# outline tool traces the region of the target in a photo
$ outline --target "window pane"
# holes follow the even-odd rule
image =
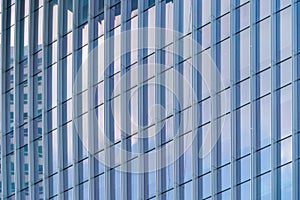
[[[56,174],[54,175],[49,178],[49,196],[52,197],[58,194],[58,180],[59,182],[58,174]]]
[[[223,87],[221,89],[228,87],[230,84],[230,39],[224,41],[217,45],[217,57],[216,64],[222,79],[222,85]]]
[[[279,73],[280,80],[279,81],[279,86],[282,87],[292,82],[292,60],[290,59],[281,63],[277,66],[277,73]]]
[[[278,165],[283,165],[287,163],[292,161],[292,138],[290,137],[278,143],[278,152],[280,152],[280,156]]]
[[[55,172],[57,172],[58,168],[58,141],[57,131],[52,131],[54,132],[49,133],[48,138],[48,149],[49,155],[48,159],[49,167],[48,165],[49,175],[50,175],[54,173]]]
[[[257,112],[259,113],[257,117],[258,117],[258,124],[257,122],[258,127],[259,135],[257,139],[257,148],[263,147],[271,143],[271,138],[271,98],[269,94],[268,96],[264,97],[258,101],[257,107],[259,111]]]
[[[111,30],[119,25],[120,25],[121,19],[121,4],[120,3],[116,4],[116,5],[109,9],[110,15],[109,30]]]
[[[94,25],[94,36],[93,38],[95,39],[103,35],[104,33],[104,14],[102,14],[98,16],[93,19]],[[94,1],[97,2],[99,1]]]
[[[105,198],[105,177],[106,176],[102,175],[95,178],[95,191],[94,189],[95,193],[94,193],[95,195],[95,199],[102,200],[106,199]],[[136,185],[136,189],[138,186],[139,185]],[[134,195],[133,193],[132,195]]]
[[[43,30],[43,8],[40,8],[40,9],[34,12],[34,18],[33,22],[34,26],[34,45],[35,45],[33,50],[36,52],[42,49],[43,39],[43,31],[40,30]]]
[[[23,177],[19,180],[21,180],[21,187],[22,189],[29,186],[29,154],[28,147],[27,145],[20,149],[20,177]]]
[[[47,102],[47,109],[50,109],[56,106],[57,104],[57,66],[56,64],[51,67],[47,69],[47,97],[48,95]]]
[[[292,193],[293,195],[292,186],[292,179],[293,181],[292,172],[292,164],[288,164],[290,165],[287,165],[278,169],[278,171],[280,179],[279,181],[280,185],[280,189],[281,199],[288,200],[292,200]]]
[[[34,177],[35,182],[43,178],[43,151],[42,140],[41,138],[35,141],[34,142],[34,169],[35,179]]]
[[[251,160],[250,156],[248,156],[246,157],[241,159],[237,161],[238,168],[240,168],[239,172],[237,177],[238,177],[237,183],[241,183],[246,181],[249,180],[250,180],[251,176],[250,177],[251,164]]]
[[[209,24],[197,30],[197,42],[200,44],[198,44],[200,48],[198,49],[196,49],[200,51],[206,49],[211,46],[211,25]]]
[[[225,164],[229,163],[231,159],[231,126],[230,115],[225,115],[227,116],[222,117],[219,121],[221,128],[222,129],[217,131],[221,131],[221,134],[218,139],[218,162],[218,166],[222,166]]]
[[[52,0],[49,4],[49,17],[48,15],[49,22],[48,26],[49,28],[48,37],[48,41],[49,43],[55,40],[57,37],[58,31],[57,33],[58,23],[58,4],[57,0]]]
[[[73,79],[72,74],[73,74],[72,71],[73,66],[72,65],[72,55],[71,55],[64,59],[63,58],[62,65],[62,97],[61,101],[64,101],[72,97],[72,77]]]
[[[26,18],[20,21],[20,33],[23,33],[21,34],[20,35],[20,60],[26,59],[28,56],[28,34],[29,28],[28,17],[26,17]]]
[[[73,171],[73,167],[68,167],[70,168],[64,169],[63,174],[64,182],[63,186],[64,190],[66,190],[72,188],[73,184],[73,175],[74,177]]]
[[[237,107],[243,106],[244,105],[250,102],[250,79],[248,79],[236,85],[237,93]],[[230,98],[231,97],[228,97],[228,102]]]
[[[237,111],[237,122],[241,122],[239,123],[241,124],[237,123],[238,129],[237,127],[238,132],[237,133],[239,137],[237,137],[237,151],[238,157],[241,157],[249,153],[250,153],[251,143],[251,116],[250,105],[248,105],[242,108]]]
[[[278,119],[280,119],[280,123],[277,124],[280,126],[278,131],[280,131],[278,136],[281,138],[283,138],[292,133],[292,86],[290,85],[281,89],[277,92],[278,97],[278,101],[280,97],[280,111]]]
[[[256,0],[257,7],[256,5],[257,11],[257,21],[258,21],[270,15],[271,11],[271,0]]]
[[[29,90],[27,81],[23,83],[19,86],[19,93],[20,91],[19,98],[19,125],[21,125],[27,121],[28,121],[29,111]]]
[[[271,178],[271,173],[268,173],[264,175],[263,174],[260,178],[259,176],[257,183],[258,183],[258,189],[257,198],[260,200],[271,200],[271,185],[272,187]]]
[[[103,12],[104,10],[104,0],[94,0],[94,16],[96,16],[98,14]]]
[[[82,1],[78,1],[78,12],[79,22],[78,20],[79,24],[77,25],[80,25],[86,22],[87,22],[88,14],[89,7],[88,0],[80,0]]]
[[[249,181],[245,183],[242,183],[244,184],[238,186],[237,189],[238,190],[237,194],[241,196],[238,196],[238,199],[249,200],[250,200],[252,195],[251,194],[251,188],[250,181]]]
[[[73,23],[73,0],[67,0],[63,1],[63,24],[66,26],[63,26],[63,32],[64,34],[68,32],[68,31],[72,29]]]
[[[257,75],[257,97],[260,97],[265,95],[271,92],[271,70],[270,68],[262,72]]]
[[[236,48],[237,53],[236,58],[237,56],[237,72],[236,77],[237,81],[242,80],[250,75],[250,29],[246,29],[248,30],[243,31],[237,35],[236,39],[237,49]]]
[[[205,199],[210,196],[211,196],[212,189],[211,188],[211,175],[210,173],[205,175],[200,178],[199,179],[199,191],[202,191],[202,197],[199,198],[204,199]]]
[[[216,13],[218,17],[219,16],[225,14],[225,13],[230,11],[230,0],[216,0],[217,9]]]
[[[63,137],[62,141],[63,145],[63,166],[65,167],[71,165],[73,161],[73,140],[72,123],[68,123],[68,124],[63,126],[62,129],[62,133]]]
[[[259,163],[258,161],[257,171],[258,175],[261,174],[262,174],[269,171],[270,169],[271,171],[271,147],[266,147],[268,148],[265,148],[257,152],[257,156]]]
[[[266,68],[266,67],[270,66],[271,62],[271,27],[270,18],[268,18],[258,23],[257,28],[257,46],[256,51],[257,49],[257,70],[259,71]]]
[[[217,32],[217,36],[216,38],[217,42],[221,41],[226,38],[230,36],[230,14],[228,14],[224,16],[219,19],[216,20]],[[225,0],[221,0],[223,1]]]
[[[42,112],[42,104],[43,106],[42,97],[43,92],[42,77],[42,73],[37,74],[39,75],[34,76],[34,82],[33,89],[34,93],[33,97],[33,101],[34,117],[35,117],[41,114]]]
[[[217,176],[219,183],[217,187],[217,191],[220,192],[225,190],[229,188],[230,188],[231,182],[231,170],[230,165],[231,164],[227,165],[217,170]]]
[[[276,15],[276,19],[278,20],[278,29],[280,29],[275,32],[279,34],[280,35],[277,35],[278,48],[277,51],[277,61],[279,61],[291,56],[292,50],[292,20],[291,16],[292,12],[290,7],[280,12]]]
[[[198,23],[197,27],[199,27],[205,24],[211,20],[211,0],[199,0],[201,1],[197,1],[197,7],[198,5],[197,9],[198,11],[197,13],[199,14]]]
[[[237,24],[236,31],[238,31],[242,30],[250,25],[250,3],[246,3],[248,4],[241,6],[243,7],[238,8],[236,13],[237,17],[237,22],[236,22]]]
[[[177,3],[179,3],[179,10],[180,8],[179,15],[179,32],[184,34],[184,35],[190,32],[191,32],[192,26],[192,1],[190,0],[181,0]],[[151,18],[151,16],[149,16],[151,20],[156,18]]]

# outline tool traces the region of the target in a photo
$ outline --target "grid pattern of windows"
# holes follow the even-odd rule
[[[161,199],[165,200],[178,199],[277,199],[296,200],[300,199],[300,39],[300,0],[78,0],[1,0],[0,8],[0,199],[109,199],[140,200]],[[168,35],[163,32],[153,32],[153,27],[175,31],[181,34]],[[189,38],[196,41],[200,48],[186,47],[185,42]],[[191,88],[182,87],[179,75],[189,81]],[[136,35],[129,31],[144,28]],[[90,56],[96,47],[97,52],[91,60]],[[190,103],[193,95],[197,96],[197,101]],[[168,87],[160,87],[152,83],[159,83]],[[195,112],[199,115],[199,120],[194,120]],[[116,39],[123,31],[126,35]],[[212,150],[204,153],[207,146]],[[173,98],[173,92],[180,95]],[[106,66],[103,75],[101,69]],[[217,72],[223,79],[218,79]],[[154,44],[156,48],[148,48]]]

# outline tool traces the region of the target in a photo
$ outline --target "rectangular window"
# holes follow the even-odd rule
[[[257,114],[258,112],[257,121],[257,128],[259,132],[257,140],[257,148],[261,148],[265,146],[270,144],[271,140],[271,96],[269,95],[267,96],[262,98],[257,101],[257,110],[258,108]]]
[[[34,26],[33,35],[34,39],[33,43],[34,43],[33,51],[34,53],[42,49],[43,41],[43,8],[40,8],[40,9],[34,12],[33,17],[33,22]]]
[[[271,170],[271,148],[270,146],[265,148],[261,150],[260,150],[256,153],[257,155],[258,160],[257,171],[257,175],[263,174]]]
[[[34,81],[33,88],[34,93],[33,96],[33,101],[34,117],[35,117],[41,114],[42,112],[42,107],[43,103],[42,100],[43,88],[42,77],[42,73],[39,73],[33,77]]]
[[[57,33],[58,25],[58,0],[53,0],[49,2],[49,18],[48,16],[49,21],[48,28],[49,28],[48,33],[48,43],[52,43],[51,42],[57,39],[57,37],[58,31]]]
[[[257,83],[257,89],[256,93],[257,97],[261,97],[265,95],[270,93],[271,91],[271,70],[270,68],[268,69],[263,71],[258,74],[257,75],[256,79]]]
[[[63,25],[64,23],[63,30],[63,34],[65,34],[71,30],[72,30],[73,22],[73,0],[64,0],[63,3]]]
[[[237,67],[236,74],[236,79],[237,81],[242,80],[250,76],[250,29],[247,29],[237,34],[236,39],[236,64],[237,64],[236,69]]]
[[[62,127],[62,136],[63,152],[62,150],[63,158],[63,167],[66,167],[71,165],[73,161],[73,132],[72,123],[68,123]]]
[[[260,71],[270,66],[271,64],[271,22],[270,18],[268,18],[258,23],[256,29],[257,27],[257,46],[256,50],[257,54],[256,53],[257,61],[257,71]]]
[[[62,77],[62,97],[61,101],[64,101],[71,98],[72,96],[73,75],[72,76],[73,72],[72,70],[73,68],[73,64],[72,55],[69,56],[62,60],[62,73],[61,71]]]
[[[58,193],[58,187],[59,179],[58,174],[56,174],[50,177],[49,178],[49,197],[52,197],[57,195]]]
[[[257,21],[258,21],[265,18],[269,16],[271,12],[271,0],[256,0],[256,7],[257,11],[256,9]]]
[[[251,165],[251,161],[250,156],[246,156],[248,157],[245,157],[237,161],[237,168],[241,169],[237,171],[239,171],[237,178],[238,176],[237,180],[237,184],[242,183],[248,180],[250,180]]]
[[[278,133],[279,133],[278,137],[283,138],[291,134],[292,132],[292,111],[293,113],[292,104],[292,85],[289,85],[277,91],[277,99],[280,100],[280,103],[276,105],[280,106],[279,114],[277,122],[279,119],[280,121],[281,122],[277,123],[279,127],[278,128]]]
[[[29,41],[28,43],[29,38],[28,34],[29,30],[29,17],[26,17],[20,21],[20,53],[20,61],[26,59],[28,57],[29,49]]]
[[[43,151],[42,138],[35,140],[33,144],[34,144],[34,175],[35,177],[34,176],[35,183],[43,178]]]
[[[20,149],[20,177],[23,177],[19,180],[21,180],[21,189],[23,189],[29,186],[29,157],[28,144]]]
[[[217,144],[218,152],[218,161],[217,166],[222,166],[230,162],[231,158],[231,119],[230,115],[227,115],[219,119],[220,127],[222,127],[221,130],[216,130],[219,132],[216,134],[220,134],[220,136],[218,138]]]
[[[228,39],[224,41],[218,44],[217,44],[216,48],[217,54],[216,65],[218,69],[219,71],[220,69],[220,75],[223,81],[221,89],[223,89],[229,86],[230,84],[230,39]]]
[[[57,107],[53,108],[53,109],[48,111],[47,114],[47,131],[49,132],[57,128],[57,115],[58,115],[57,111]]]
[[[224,39],[229,37],[230,35],[230,14],[231,13],[227,14],[216,20],[216,25],[217,31],[216,42],[218,42],[224,40]],[[223,1],[225,0],[221,0]]]
[[[237,156],[240,157],[241,157],[250,153],[251,147],[251,109],[250,105],[247,105],[237,110],[237,121],[236,119],[237,125],[237,135],[238,135],[236,139],[237,143]]]
[[[199,0],[201,1],[197,1],[197,16],[199,16],[198,19],[198,23],[197,27],[201,27],[201,26],[206,24],[207,23],[211,20],[211,0]]]
[[[74,174],[73,170],[74,171],[73,167],[69,167],[69,168],[63,170],[63,177],[64,182],[63,186],[64,190],[67,190],[73,187],[73,178]]]
[[[231,184],[231,170],[230,165],[230,164],[223,167],[218,169],[217,172],[218,185],[217,186],[217,191],[220,192],[230,188]]]
[[[110,21],[108,22],[109,26],[109,30],[111,30],[120,25],[121,21],[121,4],[119,3],[115,5],[109,9],[110,17]]]
[[[280,181],[279,179],[281,199],[291,200],[292,198],[293,191],[292,190],[292,181],[294,177],[293,178],[292,169],[292,164],[288,164],[290,165],[286,165],[278,169],[279,176],[278,174]]]
[[[24,81],[19,87],[19,125],[21,125],[28,121],[29,111],[29,90],[27,81]]]
[[[48,161],[49,165],[48,166],[48,171],[49,175],[51,175],[57,172],[58,168],[58,140],[57,131],[53,131],[48,134],[48,153],[49,151]]]
[[[97,15],[104,12],[104,0],[94,0],[94,16],[98,16]]]
[[[279,61],[286,59],[286,58],[291,56],[292,52],[292,11],[290,7],[288,8],[283,10],[276,14],[276,19],[278,24],[277,27],[277,31],[276,29],[277,36],[276,41],[277,43],[276,60]]]
[[[257,198],[260,199],[267,200],[271,200],[271,188],[272,184],[271,179],[271,173],[267,173],[257,178]]]

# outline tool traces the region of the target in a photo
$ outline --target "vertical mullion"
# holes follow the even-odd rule
[[[161,60],[161,52],[160,50],[162,45],[160,28],[162,23],[161,13],[162,7],[162,2],[159,0],[155,0],[155,47],[154,45],[155,51],[155,76],[154,80],[155,90],[155,105],[162,105],[161,102],[162,101],[161,96],[161,90],[160,86],[161,80],[161,64],[160,66]],[[155,193],[156,199],[158,199],[160,195],[159,195],[161,191],[160,189],[161,183],[161,170],[162,172],[161,166],[160,153],[159,148],[161,144],[161,130],[159,125],[162,118],[163,114],[159,109],[155,109],[155,150],[153,151],[156,151],[155,156],[156,169],[155,180],[156,184]],[[154,31],[150,31],[151,34]],[[153,66],[149,66],[147,67],[151,67]],[[152,26],[151,29],[153,30]]]
[[[4,28],[5,24],[3,19],[7,19],[4,16],[4,5],[3,1],[0,1],[1,7],[1,18],[0,18],[2,26],[0,28],[1,34],[0,41],[1,39],[0,51],[0,55],[1,59],[0,60],[0,65],[2,66],[0,69],[0,107],[2,111],[4,107],[5,108],[4,104],[5,102],[3,99],[4,94],[3,89],[3,83],[6,77],[2,74],[4,73],[3,66],[5,66],[4,62],[5,58],[4,55],[5,47],[6,47],[4,43],[6,37],[6,33],[4,32]],[[0,199],[4,199],[5,188],[6,182],[5,183],[6,177],[5,173],[2,172],[6,170],[4,166],[4,152],[5,141],[5,137],[3,137],[5,134],[5,112],[2,112],[0,116],[0,148],[1,152],[0,155],[1,161],[0,159],[1,168],[0,166],[1,174],[1,181],[2,185],[0,189],[3,191],[0,194]]]
[[[17,61],[19,56],[18,51],[19,46],[18,41],[19,35],[19,31],[17,31],[19,27],[18,24],[18,5],[19,1],[15,1],[15,20],[14,24],[15,28],[14,39],[15,44],[14,45],[14,53],[15,57],[14,62],[14,114],[14,128],[13,132],[14,136],[13,135],[14,141],[14,163],[15,169],[17,169],[17,166],[19,166],[19,151],[17,151],[18,137],[17,130],[18,118],[17,113],[19,113],[19,103],[20,105],[19,98],[19,90],[17,80],[19,70],[18,65],[18,61]],[[20,170],[15,170],[15,198],[17,199],[21,197],[19,197],[20,183]]]
[[[199,117],[198,108],[197,110],[199,99],[199,94],[198,96],[197,91],[201,92],[202,85],[198,85],[199,82],[198,77],[199,79],[198,72],[198,67],[200,64],[199,59],[197,59],[197,54],[200,49],[198,45],[199,45],[197,41],[197,35],[198,15],[198,6],[201,2],[196,0],[192,0],[192,10],[191,8],[192,14],[192,34],[190,40],[192,44],[192,54],[191,52],[192,58],[192,95],[196,97],[196,101],[192,100],[192,144],[191,142],[192,148],[192,172],[193,170],[192,177],[192,199],[196,200],[202,197],[199,192],[199,183],[198,179],[199,171],[199,137],[201,137],[198,133],[198,122],[200,118]]]
[[[104,57],[104,124],[105,144],[104,150],[105,156],[105,164],[106,162],[105,171],[105,177],[106,191],[105,199],[112,199],[111,196],[111,190],[112,186],[111,181],[111,177],[110,162],[111,164],[110,155],[109,145],[110,137],[110,127],[108,122],[110,121],[109,118],[109,100],[108,102],[109,96],[109,88],[110,90],[109,83],[109,78],[107,75],[107,67],[109,67],[110,53],[109,54],[110,49],[109,44],[110,39],[109,38],[109,26],[107,22],[110,22],[111,19],[109,7],[110,3],[110,0],[104,0],[104,15],[105,23],[106,23],[104,27],[104,40],[105,44]]]
[[[72,32],[73,36],[72,55],[72,81],[73,85],[72,92],[72,105],[73,109],[72,116],[72,138],[73,144],[72,149],[73,153],[72,164],[74,170],[73,179],[73,195],[75,199],[76,200],[78,199],[79,195],[79,191],[77,185],[78,177],[79,177],[77,172],[79,171],[78,168],[78,164],[77,166],[76,161],[78,157],[78,136],[76,133],[76,129],[75,122],[76,118],[75,111],[77,110],[76,103],[76,95],[75,91],[77,91],[77,89],[74,84],[76,80],[76,71],[75,67],[78,65],[77,60],[76,50],[75,47],[78,41],[76,39],[76,26],[78,17],[77,16],[77,10],[79,1],[73,0],[72,2],[73,14],[72,18],[73,16]]]
[[[47,125],[46,127],[47,119],[46,115],[47,109],[48,101],[48,96],[47,92],[43,92],[43,104],[44,102],[42,109],[42,122],[43,135],[42,133],[43,152],[44,156],[43,157],[43,171],[44,169],[43,178],[44,198],[46,198],[46,193],[48,193],[48,185],[46,180],[48,175],[48,169],[49,165],[48,160],[48,153],[49,151],[48,146],[48,142]],[[42,68],[43,72],[43,91],[48,91],[48,86],[47,82],[48,76],[47,70],[48,64],[47,55],[48,57],[48,50],[47,46],[48,42],[48,36],[49,26],[45,25],[49,23],[48,22],[44,17],[44,21],[43,23],[44,29],[46,36],[44,36],[43,40],[46,41],[44,44],[43,58],[44,64]],[[44,1],[44,16],[48,16],[49,12],[49,4],[50,3],[45,0]]]
[[[34,159],[34,154],[33,137],[33,121],[32,121],[34,113],[33,112],[33,99],[34,101],[33,95],[34,91],[33,90],[33,86],[34,86],[32,74],[33,74],[32,65],[33,67],[33,50],[34,42],[33,44],[34,38],[34,1],[30,0],[29,17],[29,40],[28,45],[29,43],[28,52],[28,83],[29,93],[28,97],[29,107],[28,128],[28,141],[29,161],[29,188],[30,194],[34,191],[32,186],[34,185],[34,167],[33,165],[35,160]],[[34,196],[33,198],[31,194],[29,199],[34,199]]]
[[[139,67],[138,70],[138,125],[138,143],[139,153],[138,157],[139,167],[139,198],[144,199],[145,197],[145,176],[144,171],[145,168],[144,157],[140,155],[144,150],[144,143],[142,134],[143,134],[142,130],[143,118],[143,114],[144,106],[143,108],[144,94],[144,88],[142,87],[143,83],[144,73],[144,69],[143,67]],[[144,26],[144,19],[143,10],[145,1],[139,1],[138,4],[138,30],[139,28],[138,37],[138,66],[143,66],[143,51],[144,37],[145,37],[143,28]]]
[[[230,162],[231,168],[230,166],[231,172],[231,199],[233,200],[238,199],[237,193],[237,189],[236,185],[237,181],[238,168],[236,159],[237,157],[237,142],[239,142],[240,135],[241,133],[237,128],[237,124],[238,120],[237,115],[238,110],[234,110],[237,108],[237,97],[238,99],[236,83],[237,82],[236,77],[237,70],[236,57],[236,53],[238,50],[236,46],[236,8],[237,4],[236,0],[231,0],[230,13],[230,81],[230,87],[231,91],[230,100],[230,117],[231,129],[230,133],[231,151]]]
[[[217,191],[218,181],[216,169],[217,163],[217,139],[216,137],[218,128],[216,127],[218,122],[217,121],[217,97],[216,93],[217,89],[217,84],[216,82],[218,66],[216,66],[216,69],[212,68],[211,77],[212,82],[211,83],[211,180],[212,196],[212,200],[213,200],[217,199],[216,195]],[[217,58],[216,39],[217,41],[217,29],[216,16],[217,2],[212,0],[211,5],[211,18],[211,51],[212,65],[210,66],[214,66],[215,63]]]
[[[127,46],[131,44],[126,39],[129,38],[129,34],[127,30],[126,22],[128,17],[127,18],[127,13],[131,13],[129,11],[130,6],[127,5],[131,2],[129,1],[121,1],[121,67],[120,71],[121,75],[121,104],[120,108],[121,116],[121,152],[122,152],[121,159],[121,185],[122,199],[125,200],[130,199],[131,195],[131,185],[129,184],[131,179],[130,177],[131,175],[128,169],[128,145],[126,139],[129,133],[127,132],[128,130],[126,122],[127,118],[126,117],[127,110],[126,85],[127,74],[126,73],[126,69],[128,61],[127,60]]]
[[[292,85],[293,89],[292,100],[292,106],[293,110],[292,119],[293,120],[292,125],[292,178],[293,176],[292,185],[292,189],[293,193],[292,195],[292,199],[295,200],[299,199],[299,159],[298,160],[299,154],[298,150],[299,146],[299,137],[298,128],[300,125],[298,124],[299,116],[297,111],[299,110],[299,104],[298,106],[299,98],[299,84],[297,84],[297,77],[300,72],[299,68],[297,66],[297,62],[299,62],[299,60],[297,60],[297,51],[299,47],[297,46],[299,38],[298,39],[297,28],[297,23],[299,23],[297,16],[298,12],[298,8],[300,4],[300,2],[296,0],[293,0],[292,3],[292,58]]]
[[[62,87],[63,89],[63,84],[62,69],[63,67],[61,57],[62,59],[62,48],[60,48],[62,45],[63,29],[64,25],[63,22],[65,5],[64,4],[64,0],[58,0],[58,19],[63,19],[58,21],[58,25],[57,50],[57,75],[56,73],[57,79],[57,112],[57,137],[58,144],[57,146],[58,150],[56,151],[66,153],[62,150],[64,150],[64,146],[63,141],[63,134],[67,134],[68,133],[63,133],[63,130],[61,126],[62,124],[62,106],[61,101],[63,94]],[[58,198],[62,198],[63,194],[59,194],[65,189],[63,188],[64,182],[63,171],[64,167],[63,154],[59,154],[57,155],[58,161],[58,171],[59,183],[58,185],[59,189],[59,193]],[[49,190],[48,190],[45,196],[47,198],[49,198]],[[47,180],[46,185],[48,184],[48,188],[50,188],[49,180]],[[74,56],[72,51],[72,57]]]
[[[179,122],[178,121],[179,115],[179,107],[175,104],[176,100],[176,98],[174,95],[173,100],[174,104],[173,105],[174,123],[173,127],[174,133],[174,165],[174,196],[175,200],[177,200],[182,199],[181,192],[179,187],[180,177],[180,161],[181,163],[180,156],[180,137],[179,139],[180,131],[180,125],[175,122]],[[179,14],[177,15],[175,14],[180,12],[180,1],[182,0],[174,0],[174,11],[175,15],[174,20],[174,40],[173,38],[174,45],[173,50],[174,54],[173,56],[174,62],[173,79],[174,93],[176,94],[179,90],[179,83],[175,80],[179,80],[178,73],[178,67],[180,51],[179,39],[180,35],[179,30],[180,30],[179,21],[180,23],[180,18]]]
[[[95,191],[94,176],[94,163],[95,159],[94,152],[95,154],[94,147],[94,137],[95,139],[94,130],[94,123],[93,96],[93,90],[94,78],[93,74],[94,58],[93,39],[94,23],[92,23],[93,14],[92,10],[94,7],[94,1],[89,1],[88,4],[88,59],[88,112],[88,147],[84,147],[88,150],[88,188],[89,199],[95,199],[95,195],[94,195],[93,191]],[[82,141],[84,145],[83,138],[82,140]]]
[[[257,41],[256,32],[257,34],[256,23],[256,11],[257,7],[256,5],[256,1],[251,1],[250,4],[250,38],[250,89],[251,111],[251,129],[252,127],[251,134],[251,198],[257,198],[257,186],[258,188],[256,175],[257,173],[257,165],[258,163],[255,151],[256,151],[257,144],[257,133],[258,135],[257,126],[257,114],[256,89],[256,65]]]
[[[277,37],[277,32],[276,34],[277,27],[276,12],[277,2],[275,1],[271,1],[271,114],[272,112],[271,119],[271,195],[272,199],[276,200],[280,197],[280,193],[278,189],[278,175],[276,167],[277,167],[278,159],[278,154],[276,140],[277,142],[278,135],[277,137],[278,131],[277,123],[278,119],[278,104],[277,93],[276,89],[277,83],[276,62],[277,58],[276,59],[277,43],[276,39]]]
[[[43,17],[42,15],[43,20],[42,31],[43,35],[42,54],[42,83],[43,83],[42,87],[44,88],[47,84],[47,79],[45,79],[46,75],[47,67],[47,54],[45,51],[47,48],[49,28],[46,16],[47,16],[49,11],[48,9],[49,1],[45,0],[43,2]],[[46,177],[46,168],[48,168],[48,157],[46,149],[46,143],[43,141],[47,141],[46,139],[47,137],[46,130],[44,125],[42,125],[42,144],[43,164],[43,177],[42,182],[44,190],[44,194],[45,193],[46,187],[45,181]],[[45,91],[42,95],[42,116],[42,124],[45,124],[45,107],[46,97],[45,99],[46,92]],[[31,195],[34,200],[35,198],[35,188],[34,186]],[[43,90],[46,91],[48,90]]]

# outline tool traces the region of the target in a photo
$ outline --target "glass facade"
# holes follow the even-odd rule
[[[122,200],[221,199],[270,199],[300,200],[300,38],[300,0],[48,0],[0,0],[0,199],[71,199],[109,199]]]

